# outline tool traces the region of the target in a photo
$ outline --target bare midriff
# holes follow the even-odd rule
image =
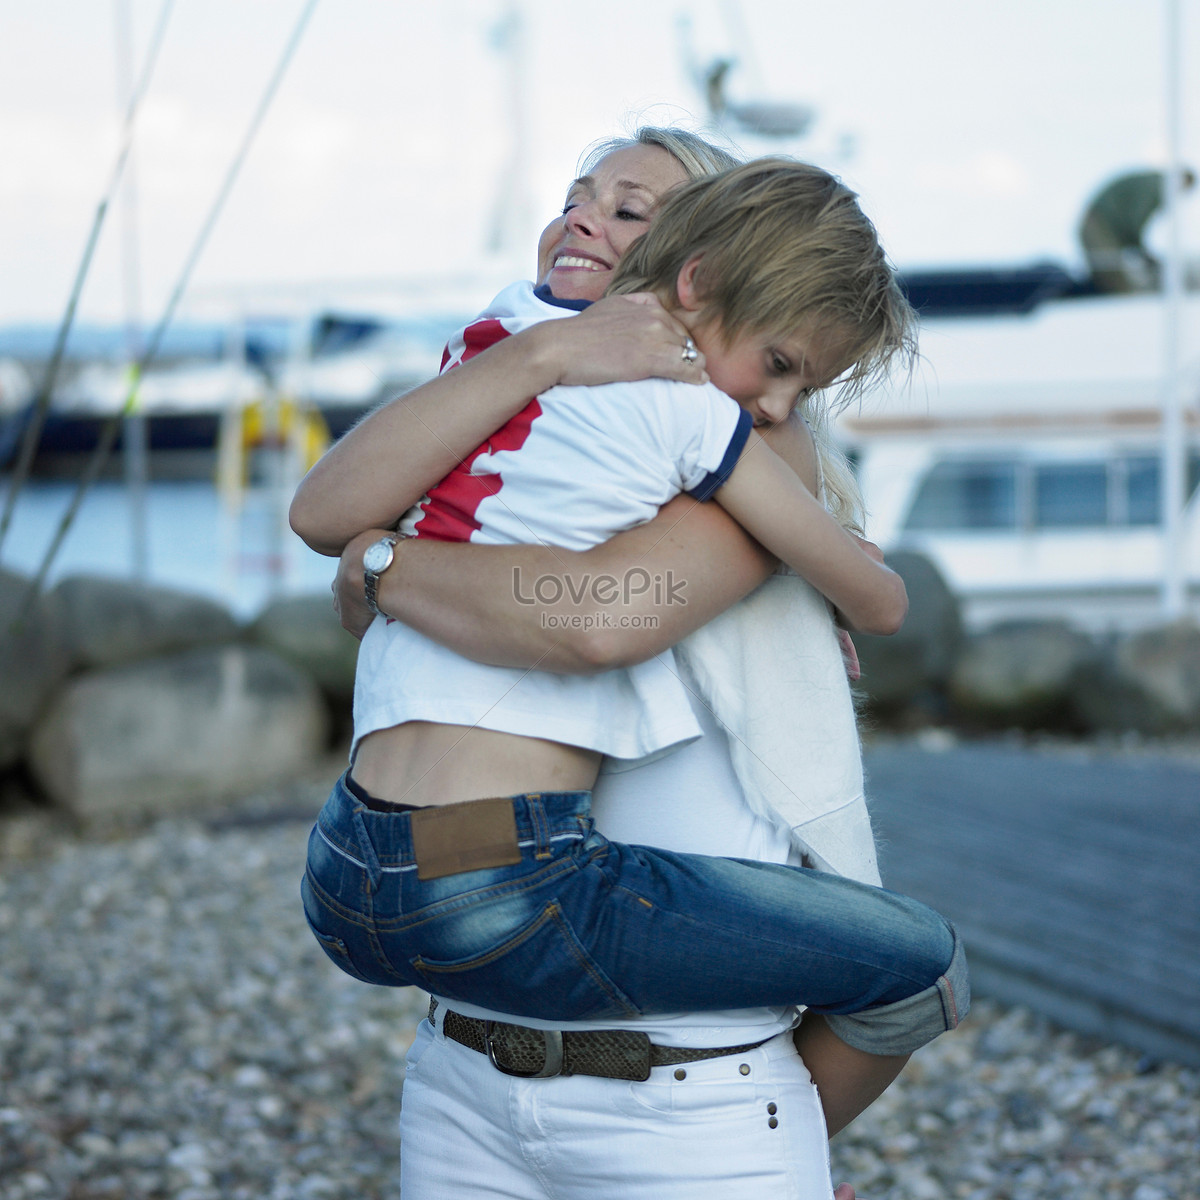
[[[598,752],[541,739],[470,727],[415,721],[368,734],[358,745],[351,776],[371,796],[384,801],[414,805],[442,805],[518,793],[587,790],[595,783],[600,757]]]

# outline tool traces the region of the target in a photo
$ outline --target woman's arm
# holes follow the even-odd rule
[[[679,497],[663,508],[657,518],[587,551],[574,552],[541,545],[488,546],[410,539],[398,542],[393,563],[378,581],[378,608],[469,658],[497,665],[529,667],[569,674],[586,674],[645,660],[669,647],[745,596],[773,570],[777,562],[717,506]],[[334,598],[344,625],[361,636],[371,619],[362,600],[362,553],[384,530],[370,530],[352,540],[341,559]]]
[[[589,384],[662,377],[697,383],[707,380],[702,354],[695,363],[685,363],[680,355],[687,331],[650,295],[605,298],[576,318],[547,321],[507,338],[453,370],[380,407],[338,441],[309,472],[297,490],[289,515],[293,530],[316,552],[336,556],[363,529],[390,526],[475,448],[537,395],[558,384]]]
[[[674,644],[752,591],[778,564],[716,505],[678,496],[652,521],[582,553],[543,546],[483,546],[407,540],[397,545],[394,563],[379,581],[379,608],[467,657],[494,664],[545,669],[565,673],[589,673],[644,660]],[[361,637],[373,618],[363,599],[362,552],[386,530],[374,529],[357,536],[342,555],[333,591],[343,626]],[[816,455],[806,426],[798,418],[766,432],[766,439],[802,478],[816,484]]]

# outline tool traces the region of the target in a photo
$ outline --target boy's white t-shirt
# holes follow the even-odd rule
[[[418,536],[496,544],[541,543],[583,550],[650,519],[681,490],[706,500],[729,476],[749,436],[750,416],[719,389],[661,380],[583,388],[556,388],[538,397],[464,461],[405,517],[400,531]],[[474,663],[399,622],[378,616],[361,643],[355,684],[355,744],[370,732],[415,720],[479,727],[586,747],[620,759],[636,759],[698,736],[700,731],[669,653],[635,666],[582,678]],[[513,603],[539,604],[565,586],[588,588],[603,601],[601,614],[619,622],[625,615],[623,600],[633,589],[668,586],[642,573],[625,580],[512,578]],[[527,303],[544,307],[525,283],[504,290],[488,312],[521,313]]]

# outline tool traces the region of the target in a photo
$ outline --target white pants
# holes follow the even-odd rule
[[[485,1055],[447,1039],[426,1020],[422,1022],[408,1056],[401,1114],[401,1189],[404,1200],[597,1200],[833,1200],[826,1130],[816,1090],[787,1032],[746,1053],[655,1069],[646,1083],[578,1076],[523,1081],[495,1070]]]

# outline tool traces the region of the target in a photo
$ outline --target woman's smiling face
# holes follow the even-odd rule
[[[657,146],[639,144],[614,150],[598,162],[589,174],[574,181],[569,190],[563,215],[555,219],[541,235],[538,248],[538,284],[548,284],[553,295],[560,299],[597,300],[603,296],[624,253],[649,226],[655,206],[667,192],[689,179],[682,165],[671,153]]]

